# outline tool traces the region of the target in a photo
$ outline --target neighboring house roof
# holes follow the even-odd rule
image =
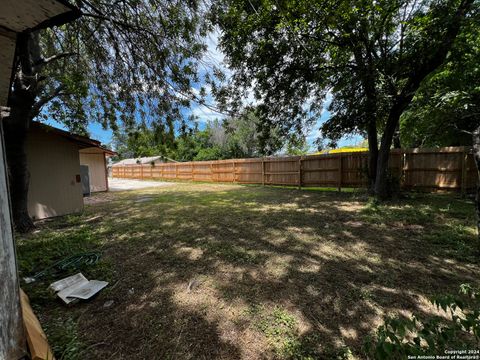
[[[31,129],[36,129],[54,134],[65,138],[78,144],[82,148],[95,147],[100,149],[109,155],[117,155],[117,153],[103,146],[100,141],[95,140],[84,136],[74,134],[67,131],[56,128],[39,122],[32,122]]]
[[[163,156],[152,156],[150,157],[144,157],[134,158],[124,159],[118,162],[113,164],[112,166],[121,166],[132,165],[143,164],[147,164],[158,161],[159,160],[165,162],[178,162],[174,160]]]

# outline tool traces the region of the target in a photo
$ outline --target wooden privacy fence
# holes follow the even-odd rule
[[[246,184],[281,185],[304,187],[333,187],[338,188],[365,187],[367,183],[367,175],[368,152],[342,153],[288,157],[279,157],[188,162],[118,166],[112,166],[112,177],[117,178],[202,181],[211,182],[228,182]],[[446,189],[466,191],[475,187],[478,177],[471,149],[464,147],[450,147],[435,149],[396,149],[391,151],[389,166],[392,175],[399,179],[401,187],[407,189]]]

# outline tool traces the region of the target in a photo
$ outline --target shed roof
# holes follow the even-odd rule
[[[53,127],[39,122],[33,122],[30,128],[54,134],[65,138],[78,144],[80,148],[89,148],[93,147],[101,149],[104,152],[109,155],[117,155],[117,153],[107,148],[100,143],[102,142],[83,136],[74,134],[70,132]]]

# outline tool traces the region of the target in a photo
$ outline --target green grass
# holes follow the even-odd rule
[[[476,239],[473,204],[453,194],[415,194],[379,205],[360,192],[335,192],[316,189],[303,190],[272,187],[182,183],[166,187],[107,195],[107,201],[86,207],[84,214],[59,218],[39,224],[37,233],[17,238],[20,276],[29,276],[72,254],[94,251],[102,255],[97,264],[79,269],[87,278],[110,281],[110,285],[91,301],[66,307],[46,289],[53,280],[76,273],[77,269],[69,269],[61,274],[51,274],[32,284],[22,284],[44,327],[58,359],[102,358],[229,359],[335,359],[362,358],[361,347],[364,338],[376,329],[384,316],[401,312],[419,312],[426,317],[436,311],[424,301],[433,295],[454,292],[462,282],[479,285],[480,263],[475,253]],[[114,301],[110,309],[102,306],[108,301]],[[143,197],[151,197],[149,202],[137,202]]]
[[[45,323],[44,330],[48,336],[52,349],[57,358],[72,360],[80,360],[84,359],[83,353],[86,349],[86,346],[81,339],[78,330],[76,319],[69,317],[65,319],[61,316]]]
[[[407,199],[399,200],[381,205],[371,201],[360,213],[362,220],[386,226],[390,223],[403,224],[408,228],[409,225],[418,225],[413,231],[421,232],[418,237],[421,242],[436,244],[435,253],[439,255],[446,253],[458,260],[464,260],[468,257],[474,262],[478,257],[475,250],[476,244],[472,240],[475,236],[476,231],[472,225],[473,218],[471,201],[447,194],[424,195],[414,194]],[[442,226],[435,225],[440,223]]]
[[[114,277],[112,264],[109,259],[102,257],[95,265],[87,265],[83,264],[77,268],[67,268],[63,271],[57,272],[49,271],[45,276],[38,278],[33,284],[22,283],[22,287],[28,295],[33,308],[38,313],[43,327],[53,351],[57,359],[79,360],[84,359],[83,351],[87,348],[79,333],[78,326],[79,315],[75,312],[71,313],[63,309],[59,299],[48,288],[50,283],[61,278],[81,272],[88,278],[92,279],[96,278],[109,281]],[[49,268],[55,263],[72,255],[94,251],[101,252],[102,245],[95,226],[90,226],[83,223],[87,219],[86,215],[72,215],[54,219],[40,226],[41,232],[23,236],[17,238],[17,251],[19,268],[21,277],[33,276],[39,272]]]
[[[253,304],[248,309],[246,313],[252,321],[254,327],[260,331],[268,340],[276,357],[283,359],[306,360],[313,360],[325,357],[332,359],[348,359],[351,353],[348,347],[321,349],[322,336],[319,333],[313,332],[301,335],[298,329],[298,322],[295,316],[290,313],[285,309],[277,306],[270,310],[263,305]]]

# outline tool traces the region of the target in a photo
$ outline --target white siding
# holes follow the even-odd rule
[[[99,149],[93,148],[88,148],[80,150],[80,165],[87,165],[89,168],[90,192],[94,192],[107,191],[107,184],[105,155],[104,152]]]
[[[28,168],[30,172],[30,183],[28,197],[28,206],[29,214],[35,219],[39,219],[83,211],[83,199],[81,183],[76,181],[80,171],[79,150],[76,144],[60,136],[37,130],[31,130],[28,135],[26,148]]]

